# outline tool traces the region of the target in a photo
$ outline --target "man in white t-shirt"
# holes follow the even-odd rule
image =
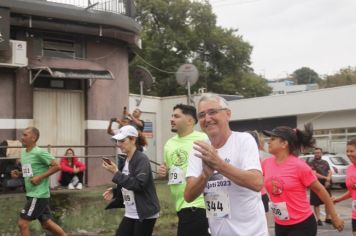
[[[268,231],[263,204],[261,200],[260,191],[263,184],[263,178],[259,158],[258,148],[253,138],[250,134],[230,131],[229,124],[231,113],[225,100],[221,97],[215,94],[203,94],[198,103],[197,115],[201,128],[209,136],[209,142],[199,141],[194,142],[194,148],[190,155],[186,177],[187,181],[184,197],[187,202],[191,202],[202,193],[204,194],[207,216],[209,220],[209,227],[213,236],[235,235],[238,236],[268,236]]]

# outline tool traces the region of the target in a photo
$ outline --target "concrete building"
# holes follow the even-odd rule
[[[270,130],[277,126],[285,125],[302,129],[305,123],[312,122],[314,127],[317,146],[322,147],[325,151],[341,153],[345,153],[346,141],[356,137],[356,85],[347,86],[308,91],[277,96],[270,96],[238,100],[228,101],[232,114],[230,125],[231,129],[237,131],[256,130],[260,131],[265,129]],[[140,108],[143,112],[142,118],[147,122],[152,122],[153,135],[150,141],[149,156],[159,162],[163,160],[162,152],[165,142],[174,135],[170,130],[170,124],[169,120],[171,115],[173,106],[179,103],[187,103],[187,97],[183,96],[165,97],[161,98],[144,96]],[[130,106],[135,106],[135,99],[140,97],[136,95],[130,95]],[[199,97],[199,95],[194,97],[196,103]]]
[[[109,118],[122,114],[123,107],[128,105],[129,90],[128,75],[128,65],[133,56],[132,49],[140,46],[140,25],[133,19],[134,7],[133,1],[129,0],[122,1],[118,0],[100,0],[90,6],[90,1],[74,0],[0,0],[0,140],[19,139],[23,128],[34,125],[39,128],[41,135],[39,145],[113,145],[106,133]],[[88,172],[95,172],[95,175],[87,175],[87,184],[92,185],[107,183],[111,179],[110,175],[100,167],[102,160],[92,158],[87,160]],[[83,148],[75,147],[76,155],[115,154],[114,148]],[[50,149],[57,156],[63,155],[65,148]]]
[[[292,81],[288,79],[281,79],[283,80],[271,81],[268,82],[268,86],[272,88],[272,92],[271,95],[279,95],[293,93],[306,91],[318,89],[319,88],[318,84],[315,83],[311,84],[307,84],[297,85]]]

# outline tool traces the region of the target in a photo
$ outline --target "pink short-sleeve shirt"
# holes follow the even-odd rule
[[[313,182],[317,181],[317,178],[312,170],[304,161],[297,158],[296,156],[290,155],[286,160],[281,163],[277,163],[275,157],[267,159],[262,162],[262,167],[264,175],[264,185],[269,195],[272,204],[284,205],[285,215],[289,216],[282,220],[275,215],[275,223],[282,225],[293,225],[303,221],[313,214],[309,202],[307,195],[307,189]]]

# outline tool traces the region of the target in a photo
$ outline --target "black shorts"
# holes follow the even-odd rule
[[[316,236],[317,234],[317,226],[314,214],[310,216],[305,220],[299,223],[292,225],[280,225],[276,223],[275,224],[275,236]]]
[[[52,218],[50,211],[49,204],[49,198],[37,198],[27,197],[27,201],[23,209],[21,210],[20,215],[21,218],[31,221],[37,219],[42,222]]]
[[[316,207],[324,204],[318,196],[318,195],[311,190],[310,191],[310,205],[315,206],[316,206]],[[329,190],[328,188],[326,189],[329,194],[330,197],[331,195],[330,188]]]
[[[356,232],[356,219],[352,219],[352,231],[355,232]]]
[[[189,207],[187,208],[182,208],[178,213],[177,211],[178,221],[177,236],[210,236],[208,220],[206,214],[206,210],[202,208]]]

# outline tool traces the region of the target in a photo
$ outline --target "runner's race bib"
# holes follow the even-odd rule
[[[275,203],[271,202],[270,205],[270,207],[274,216],[280,220],[289,220],[289,214],[287,209],[286,202],[281,202]]]
[[[352,203],[352,211],[356,211],[356,200],[353,200]]]
[[[206,213],[208,218],[217,218],[215,219],[230,218],[231,216],[230,205],[229,196],[226,192],[222,191],[220,192],[210,192],[204,193],[205,204],[206,208]]]
[[[22,167],[22,173],[23,177],[32,177],[33,175],[31,164],[23,164]]]
[[[124,188],[122,188],[122,192],[124,203],[126,206],[130,206],[135,204],[134,197],[134,192],[130,190],[128,190]]]
[[[168,185],[181,184],[185,182],[185,175],[184,171],[180,168],[176,166],[172,166],[169,170],[169,178]]]

